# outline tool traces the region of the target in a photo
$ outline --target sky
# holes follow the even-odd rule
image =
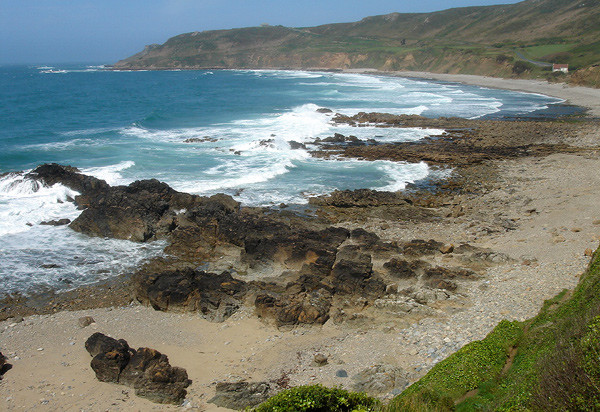
[[[516,3],[516,0],[307,0],[0,0],[0,65],[13,64],[43,64],[76,62],[87,63],[112,63],[141,51],[146,44],[163,43],[170,37],[187,32],[255,26],[265,23],[293,27],[304,27],[330,23],[358,21],[364,17],[395,12],[409,13],[416,12],[428,12],[458,7]]]

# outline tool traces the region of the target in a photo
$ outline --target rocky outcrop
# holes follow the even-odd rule
[[[222,322],[237,311],[248,288],[245,282],[233,278],[229,273],[225,272],[220,274],[208,273],[191,269],[185,269],[152,274],[139,273],[134,276],[133,281],[134,296],[141,303],[162,311],[197,312],[210,321]]]
[[[274,390],[268,382],[219,382],[216,386],[216,394],[208,402],[223,408],[227,408],[237,410],[244,410],[255,406],[265,401],[274,394]]]
[[[86,349],[92,357],[91,366],[99,380],[105,382],[119,383],[134,388],[137,395],[158,403],[165,403],[180,404],[186,396],[186,389],[191,383],[184,368],[171,366],[166,355],[162,354],[156,350],[147,348],[131,349],[125,340],[117,340],[97,332],[90,336],[85,343]]]
[[[389,192],[366,189],[359,189],[355,190],[337,190],[327,195],[310,198],[309,203],[314,205],[323,206],[329,206],[341,208],[356,207],[360,207],[365,208],[369,207],[388,206],[392,205],[394,206],[411,204],[411,201],[400,193],[396,192]]]

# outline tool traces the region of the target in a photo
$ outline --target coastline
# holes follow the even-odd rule
[[[410,71],[380,71],[368,69],[347,69],[343,72],[351,73],[389,75],[408,78],[433,80],[460,83],[477,86],[523,92],[541,94],[562,99],[567,103],[587,108],[590,115],[594,117],[600,117],[600,89],[577,86],[573,86],[563,83],[550,83],[545,80],[519,79],[500,78],[496,77],[461,74],[447,74],[426,72]]]
[[[511,258],[507,263],[487,269],[485,276],[466,286],[463,292],[468,297],[448,310],[440,306],[438,315],[407,324],[362,325],[347,327],[327,323],[323,326],[303,327],[285,331],[258,321],[252,313],[242,310],[222,323],[211,323],[195,315],[156,311],[136,303],[100,309],[72,311],[59,307],[59,313],[29,316],[22,323],[10,319],[0,323],[1,349],[13,366],[0,385],[0,404],[8,410],[23,409],[54,410],[68,408],[102,410],[170,410],[178,407],[153,404],[136,396],[125,387],[97,382],[89,365],[90,357],[82,346],[85,339],[96,330],[126,340],[134,347],[152,347],[168,355],[172,364],[186,368],[192,381],[186,406],[191,409],[226,411],[206,402],[214,395],[215,383],[222,380],[274,380],[286,374],[294,385],[321,382],[327,385],[351,386],[351,378],[337,378],[336,371],[343,368],[351,376],[374,364],[395,364],[409,372],[411,382],[419,378],[436,362],[470,341],[482,338],[501,318],[523,320],[535,314],[543,302],[564,288],[573,288],[589,260],[583,251],[597,246],[600,235],[596,205],[600,202],[600,160],[597,151],[592,150],[580,155],[559,153],[544,157],[529,157],[492,161],[499,177],[483,182],[491,187],[481,196],[464,196],[457,200],[465,214],[445,220],[415,224],[399,222],[390,224],[376,218],[361,227],[351,222],[347,226],[367,229],[386,239],[432,238],[455,244],[466,242],[479,247],[490,248]],[[564,85],[554,91],[533,81],[494,79],[479,76],[439,75],[424,73],[414,77],[395,72],[401,76],[460,82],[488,87],[507,81],[515,90],[552,95],[589,108],[592,115],[600,116],[600,89],[590,94],[576,92],[569,98]],[[497,218],[516,221],[518,227],[498,233],[489,223]],[[310,365],[314,353],[324,352],[330,359],[330,365],[318,368]],[[582,146],[595,146],[599,133],[588,132],[579,140]],[[86,328],[79,328],[77,318],[87,315],[93,316],[97,322]],[[439,261],[449,260],[444,256],[438,256]]]

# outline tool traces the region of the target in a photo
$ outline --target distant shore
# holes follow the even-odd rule
[[[571,86],[564,83],[550,83],[544,80],[524,79],[510,79],[485,76],[461,74],[446,74],[412,71],[404,71],[386,72],[369,69],[349,69],[343,71],[347,73],[376,74],[394,75],[401,77],[425,79],[460,83],[477,86],[541,94],[558,98],[563,99],[570,104],[587,108],[590,115],[596,117],[600,117],[600,89],[576,86]]]

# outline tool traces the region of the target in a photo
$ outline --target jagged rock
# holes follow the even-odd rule
[[[334,112],[330,109],[326,108],[320,108],[316,110],[318,113],[322,113],[324,114],[328,113],[332,113]]]
[[[427,241],[419,239],[415,239],[405,243],[401,246],[401,250],[403,254],[411,256],[418,256],[435,254],[444,244],[431,239]]]
[[[125,340],[118,340],[96,332],[85,342],[85,347],[92,357],[91,366],[96,374],[97,379],[103,382],[111,382],[118,383],[120,373],[128,363],[131,357],[133,351],[129,347]]]
[[[186,370],[179,367],[173,367],[169,364],[168,357],[153,349],[147,348],[138,348],[128,363],[122,371],[118,382],[134,388],[137,395],[158,403],[169,403],[180,404],[186,396],[186,388],[191,382],[188,378]]]
[[[373,246],[377,244],[380,240],[379,236],[374,233],[366,231],[366,229],[358,228],[351,231],[350,236],[351,239],[359,243],[364,246],[372,248]]]
[[[412,278],[416,278],[429,264],[425,262],[420,260],[410,261],[394,258],[384,264],[383,267],[387,270],[390,275],[395,277],[405,279]]]
[[[238,410],[242,410],[251,407],[255,406],[267,400],[267,399],[275,393],[268,382],[219,382],[216,386],[216,395],[208,401],[220,407]]]
[[[234,279],[227,271],[220,274],[208,273],[187,268],[185,269],[148,274],[139,271],[133,278],[134,297],[143,304],[149,305],[158,310],[167,311],[185,311],[200,312],[206,319],[217,322],[222,322],[234,313],[241,306],[241,301],[247,290],[246,282]]]
[[[38,181],[45,185],[50,186],[59,183],[69,188],[82,194],[91,193],[108,189],[109,185],[103,180],[93,177],[81,174],[78,169],[70,166],[64,166],[53,163],[41,165],[36,168],[24,177]]]
[[[40,222],[40,225],[59,226],[66,225],[72,222],[71,221],[71,220],[67,218],[63,218],[63,219],[56,220],[44,221]]]
[[[354,380],[353,389],[359,392],[365,392],[369,394],[382,394],[387,393],[395,389],[404,389],[408,384],[405,371],[399,367],[388,365],[374,365],[353,376],[352,379]]]
[[[255,300],[256,313],[259,317],[266,318],[274,318],[276,326],[291,326],[301,324],[324,324],[329,318],[329,313],[331,306],[331,295],[326,289],[317,289],[319,290],[295,292],[278,298],[269,294],[264,293],[258,294]]]
[[[137,395],[158,403],[169,403],[178,404],[182,402],[186,395],[186,388],[191,383],[184,368],[173,367],[169,364],[167,356],[153,349],[143,348],[136,350],[131,349],[125,340],[117,340],[97,332],[86,341],[85,346],[92,357],[91,366],[99,381],[118,383],[133,387]]]
[[[332,279],[332,284],[336,293],[347,294],[356,294],[364,296],[368,296],[379,297],[385,293],[385,283],[380,279],[373,275],[372,267],[371,256],[361,252],[359,246],[350,245],[340,248],[336,261],[331,273]]]

